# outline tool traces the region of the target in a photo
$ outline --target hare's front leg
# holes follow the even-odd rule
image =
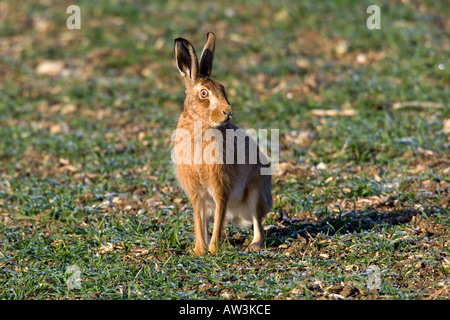
[[[193,204],[194,216],[194,222],[195,240],[194,253],[197,255],[204,255],[207,253],[206,251],[208,239],[208,233],[206,219],[205,203],[203,199],[202,199],[197,195],[193,195],[191,198]]]
[[[216,204],[214,220],[214,225],[212,233],[211,240],[209,246],[209,253],[214,254],[220,247],[224,225],[225,216],[226,210],[226,206],[227,200],[223,197],[216,197],[215,200]]]

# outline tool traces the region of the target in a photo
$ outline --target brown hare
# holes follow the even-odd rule
[[[234,113],[226,95],[224,86],[211,78],[211,73],[215,49],[215,35],[210,31],[207,35],[207,41],[201,55],[199,64],[193,44],[182,38],[175,39],[175,54],[177,67],[185,80],[186,94],[183,111],[178,120],[176,134],[173,140],[173,158],[176,174],[180,184],[190,198],[194,212],[195,245],[194,250],[195,255],[214,254],[219,249],[225,222],[229,222],[238,227],[245,228],[253,225],[254,235],[253,240],[247,249],[261,248],[264,242],[264,232],[261,221],[271,208],[272,204],[270,174],[262,174],[261,169],[270,167],[270,163],[260,151],[255,141],[240,128],[231,123]],[[208,229],[208,224],[214,222],[211,240]],[[204,152],[211,149],[211,144],[215,148],[210,152]],[[210,132],[214,133],[212,139]]]

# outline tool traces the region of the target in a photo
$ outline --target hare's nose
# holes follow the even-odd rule
[[[233,116],[234,112],[231,110],[229,111],[223,111],[223,113],[228,117],[226,118],[230,118]]]

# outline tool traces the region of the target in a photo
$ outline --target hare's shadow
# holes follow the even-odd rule
[[[410,209],[396,210],[386,212],[374,210],[362,211],[353,210],[331,216],[324,217],[315,222],[306,222],[296,218],[290,219],[281,213],[276,225],[272,225],[266,229],[265,233],[266,239],[266,248],[273,248],[285,243],[287,239],[295,239],[304,238],[307,242],[321,234],[331,236],[337,233],[341,234],[368,231],[378,228],[378,230],[388,225],[397,225],[406,224],[410,222],[414,216],[419,215],[418,211]],[[228,242],[234,246],[245,246],[247,237],[241,233],[237,233],[232,236],[227,237]]]

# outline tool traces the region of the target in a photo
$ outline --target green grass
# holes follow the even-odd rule
[[[365,9],[374,2],[336,1],[329,3],[251,0],[230,5],[210,2],[180,3],[173,1],[78,1],[82,14],[81,30],[66,29],[66,7],[72,3],[29,1],[26,6],[16,6],[13,1],[3,1],[0,17],[0,295],[1,299],[449,299],[449,182],[450,46],[446,13],[450,9],[447,1],[380,1],[382,30],[367,30]],[[200,53],[207,31],[215,31],[217,39],[213,76],[226,86],[228,97],[236,112],[235,123],[246,129],[280,129],[281,168],[273,180],[274,208],[265,220],[267,239],[265,248],[259,252],[242,251],[252,238],[252,231],[227,227],[228,240],[216,256],[194,257],[191,253],[194,238],[192,207],[174,178],[168,145],[184,100],[184,86],[174,62],[173,39],[179,36],[188,38]],[[65,68],[54,76],[36,74],[36,67],[44,60],[62,60]],[[367,286],[368,266],[380,267],[382,286],[371,292]],[[76,264],[81,270],[81,288],[69,289],[67,268]],[[347,110],[355,110],[352,116],[319,116],[316,110]],[[411,104],[398,109],[398,102]]]

